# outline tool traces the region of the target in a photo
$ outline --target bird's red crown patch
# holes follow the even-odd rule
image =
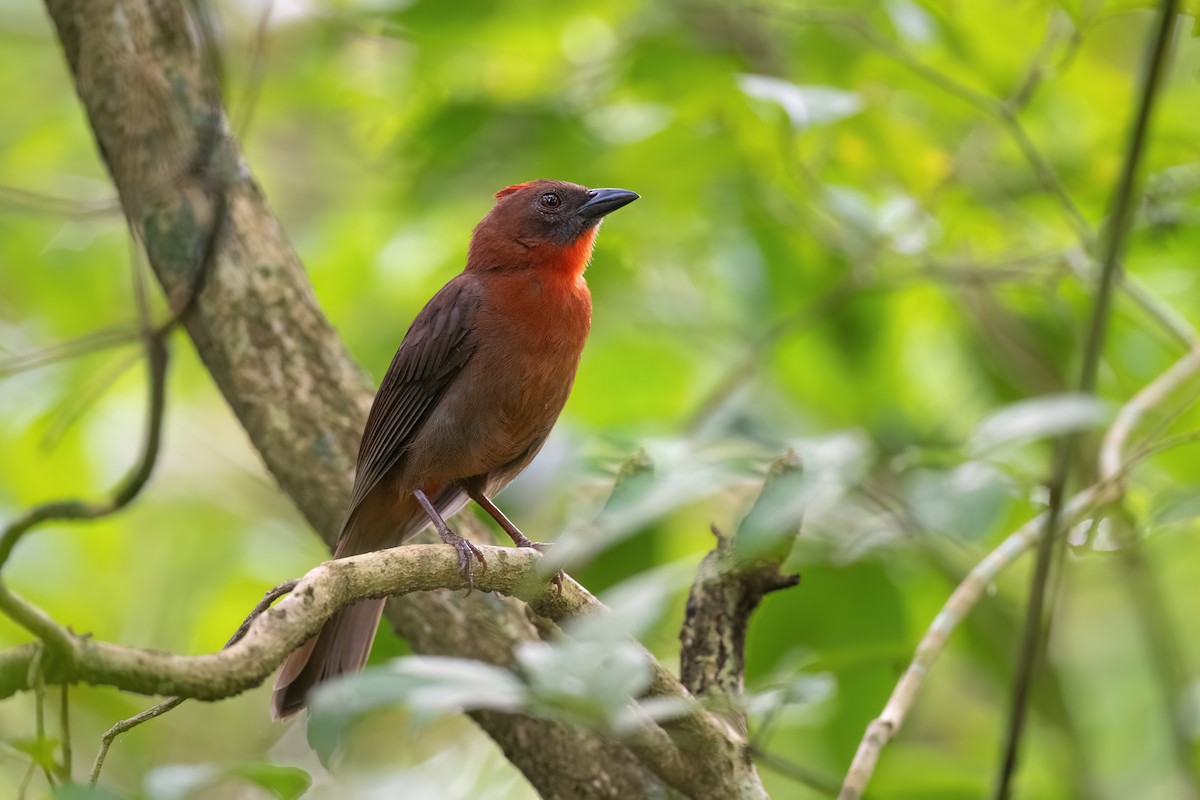
[[[528,182],[508,186],[502,189],[495,194],[495,199],[500,199],[523,189],[530,187],[532,183]]]

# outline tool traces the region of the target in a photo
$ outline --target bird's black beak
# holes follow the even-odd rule
[[[586,219],[598,219],[638,199],[640,195],[628,190],[612,188],[591,189],[588,193],[588,200],[577,210],[577,214]]]

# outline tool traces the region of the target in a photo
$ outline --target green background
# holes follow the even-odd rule
[[[747,682],[759,745],[772,755],[839,782],[867,723],[879,712],[924,631],[965,570],[1043,506],[1050,451],[1043,435],[1065,427],[1052,402],[1021,407],[1043,436],[1020,437],[997,411],[1074,386],[1093,292],[1080,236],[1099,236],[1120,168],[1154,4],[1134,2],[859,2],[832,4],[669,2],[288,2],[276,2],[265,25],[262,3],[219,2],[230,114],[251,166],[305,263],[320,303],[363,368],[380,378],[413,315],[462,265],[470,231],[502,186],[543,176],[636,190],[643,198],[605,222],[588,276],[595,302],[593,328],[572,397],[545,453],[499,501],[530,537],[547,540],[598,513],[621,463],[642,448],[655,463],[650,520],[593,545],[597,553],[570,572],[594,591],[633,591],[644,614],[631,627],[673,667],[686,587],[716,525],[732,531],[757,492],[767,463],[791,446],[805,459],[806,527],[789,564],[802,574],[800,587],[767,598],[749,632]],[[30,369],[24,357],[98,330],[136,328],[131,246],[49,22],[37,3],[0,2],[0,519],[59,496],[100,497],[137,457],[146,383],[133,341]],[[328,554],[271,480],[185,338],[175,334],[163,459],[146,493],[125,513],[91,525],[49,525],[25,540],[6,569],[9,584],[77,631],[125,644],[193,654],[217,650],[266,588],[304,572]],[[1166,718],[1177,713],[1200,736],[1200,628],[1193,613],[1200,576],[1196,449],[1179,447],[1137,468],[1125,504],[1103,523],[1136,531],[1190,680],[1183,707],[1165,705],[1110,530],[1085,531],[1072,547],[1018,785],[1021,797],[1178,798]],[[371,796],[533,798],[532,788],[465,718],[394,706],[352,724],[325,770],[307,746],[303,726],[270,724],[263,688],[217,704],[190,703],[116,742],[101,783],[120,797],[175,797],[194,781],[198,797],[272,796],[226,768],[247,764],[297,765],[312,774],[317,798]],[[980,797],[992,786],[999,756],[1030,563],[1005,573],[936,665],[904,731],[884,753],[869,793],[876,798]],[[1144,163],[1149,185],[1124,262],[1145,288],[1185,320],[1200,323],[1200,43],[1194,2],[1183,18]],[[1107,414],[1179,358],[1184,349],[1124,294],[1118,295],[1099,377]],[[82,779],[104,729],[151,704],[148,699],[85,686],[71,691],[75,778]],[[32,695],[0,700],[0,797],[15,796],[35,727]],[[981,96],[1009,103],[1067,197],[1055,194]],[[789,773],[761,767],[775,798],[821,797]],[[805,15],[835,6],[871,33]],[[373,662],[405,653],[403,642],[382,632]],[[0,618],[0,646],[30,638]],[[1183,411],[1172,432],[1200,427],[1195,411]],[[177,764],[214,764],[211,774],[162,769]],[[1094,440],[1079,475],[1094,478]],[[284,773],[259,778],[288,794]],[[39,774],[28,796],[48,794]]]

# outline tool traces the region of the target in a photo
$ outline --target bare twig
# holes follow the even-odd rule
[[[85,335],[73,340],[56,344],[34,352],[15,355],[0,361],[0,379],[17,373],[41,367],[63,360],[90,354],[101,350],[124,346],[135,342],[142,336],[135,327],[114,327]]]
[[[688,435],[696,434],[710,420],[739,389],[757,373],[764,360],[764,354],[783,336],[816,323],[851,299],[860,287],[855,276],[850,274],[829,291],[801,309],[788,315],[771,326],[751,343],[744,353],[718,380],[697,405],[686,424],[685,431]]]
[[[115,739],[122,734],[181,705],[187,699],[182,697],[170,697],[149,709],[115,724],[104,733],[89,775],[89,786],[95,787],[97,783],[109,750]],[[223,649],[227,649],[244,638],[254,620],[263,613],[279,598],[293,590],[297,584],[298,580],[289,580],[268,591],[225,644]],[[63,684],[64,697],[68,686]]]
[[[1190,432],[1168,437],[1141,445],[1129,457],[1130,464],[1136,464],[1152,456],[1171,449],[1200,442],[1200,431],[1190,431]]]
[[[69,684],[63,684],[60,688],[60,725],[61,745],[63,764],[62,763],[64,777],[69,783],[71,779],[73,767],[73,756],[71,740],[69,694]]]
[[[835,797],[838,791],[838,784],[836,778],[808,767],[794,763],[778,755],[755,748],[750,748],[750,754],[756,762],[773,771],[785,776],[826,796]]]
[[[1090,230],[1084,217],[1066,190],[1054,169],[1026,133],[1015,112],[1016,103],[1003,101],[968,86],[950,75],[927,64],[875,28],[868,19],[857,13],[831,9],[782,9],[763,7],[760,11],[782,14],[788,19],[797,23],[838,27],[851,31],[869,44],[931,85],[985,113],[1002,124],[1019,148],[1045,190],[1055,197],[1068,222],[1080,237],[1089,234]]]
[[[1125,456],[1125,446],[1135,428],[1149,410],[1161,404],[1173,392],[1200,372],[1200,347],[1189,352],[1164,373],[1145,387],[1119,409],[1101,444],[1099,459],[1100,476],[1104,478],[1114,478],[1122,469],[1122,465],[1129,460]]]
[[[35,526],[51,520],[90,520],[110,515],[122,509],[136,497],[151,475],[156,461],[161,439],[161,423],[165,406],[165,379],[168,353],[162,336],[151,336],[146,339],[147,361],[150,374],[147,424],[142,453],[137,462],[108,499],[100,502],[89,502],[76,500],[58,501],[37,506],[9,524],[0,535],[0,570],[4,566],[19,540]]]
[[[253,119],[253,115],[256,108],[265,72],[264,64],[267,38],[270,20],[274,10],[274,0],[268,0],[263,9],[256,27],[246,88],[242,97],[239,111],[235,117],[234,132],[239,141],[245,141]]]
[[[944,649],[949,636],[971,611],[997,576],[1035,544],[1045,523],[1046,514],[1034,518],[1009,536],[994,550],[973,568],[953,592],[920,641],[913,658],[891,695],[880,716],[870,723],[858,748],[838,796],[840,800],[860,800],[874,770],[880,751],[900,730],[933,664]],[[1062,519],[1067,523],[1081,518],[1111,496],[1111,485],[1101,482],[1081,491],[1065,504]]]
[[[281,597],[293,591],[300,580],[296,579],[291,579],[280,584],[265,593],[263,597],[247,616],[231,637],[226,642],[223,649],[227,649],[243,639],[246,635],[252,623],[276,601]]]
[[[120,735],[143,723],[155,718],[169,711],[182,704],[186,698],[176,697],[171,697],[144,711],[132,717],[120,721],[108,729],[101,738],[101,743],[89,775],[89,787],[95,787],[112,743]]]
[[[39,647],[36,657],[29,669],[29,675],[32,681],[35,698],[35,730],[36,754],[35,761],[40,767],[46,779],[48,785],[53,788],[56,782],[49,766],[45,763],[44,759],[47,749],[45,718],[45,677],[43,669],[45,661],[45,647]]]
[[[24,774],[18,787],[17,800],[26,800],[28,788],[36,771],[37,766],[36,761],[31,760],[29,765]]]
[[[7,526],[0,535],[0,573],[20,539],[37,525],[54,520],[93,520],[114,514],[129,504],[139,495],[151,476],[158,459],[165,408],[166,377],[168,362],[167,340],[176,325],[188,314],[200,293],[212,264],[225,224],[228,201],[224,184],[218,186],[214,196],[211,223],[202,240],[180,297],[173,298],[171,315],[157,326],[151,325],[144,283],[134,257],[135,298],[139,312],[149,374],[149,392],[145,432],[141,456],[107,500],[96,502],[72,500],[50,502],[33,508]],[[50,646],[63,647],[68,642],[61,629],[46,615],[14,594],[0,580],[0,608]],[[210,131],[210,135],[200,141],[195,156],[185,168],[203,175],[207,174],[221,139],[217,131]],[[208,93],[219,101],[219,95],[210,83]],[[137,229],[131,226],[131,231],[137,243]]]
[[[1115,190],[1096,296],[1085,343],[1079,386],[1080,393],[1093,395],[1106,333],[1113,291],[1117,281],[1118,269],[1137,203],[1136,185],[1151,116],[1164,70],[1176,13],[1177,0],[1164,0],[1160,8],[1159,24],[1148,50],[1149,57],[1142,84],[1139,103],[1119,182]],[[1078,434],[1069,434],[1056,446],[1056,462],[1050,486],[1050,502],[1046,527],[1039,541],[1021,652],[1019,657],[1010,718],[995,795],[1000,800],[1008,797],[1019,754],[1029,694],[1040,655],[1044,629],[1049,623],[1049,615],[1043,607],[1069,471],[1078,442]]]
[[[1192,797],[1197,797],[1196,775],[1192,753],[1192,737],[1181,710],[1185,706],[1187,691],[1186,667],[1170,622],[1170,612],[1155,583],[1136,540],[1118,524],[1120,543],[1117,553],[1133,607],[1139,618],[1138,628],[1144,636],[1157,674],[1179,774],[1186,783]],[[1115,478],[1122,473],[1123,467],[1167,446],[1185,444],[1197,438],[1195,434],[1189,434],[1152,445],[1144,445],[1127,458],[1125,454],[1126,443],[1133,431],[1149,410],[1161,404],[1182,385],[1200,373],[1200,347],[1191,351],[1122,407],[1102,442],[1100,454],[1100,475],[1105,478]]]
[[[688,596],[685,618],[681,631],[681,681],[691,693],[718,703],[733,726],[745,737],[747,730],[746,717],[740,707],[744,684],[744,653],[746,629],[750,617],[767,593],[797,585],[799,576],[782,574],[780,566],[790,551],[801,521],[780,500],[795,493],[794,478],[801,474],[800,459],[792,450],[772,464],[757,501],[733,538],[713,528],[718,543],[702,562]]]
[[[81,201],[48,195],[16,187],[0,185],[0,212],[47,216],[78,220],[85,220],[106,217],[115,217],[121,213],[120,202],[115,198],[91,201]]]

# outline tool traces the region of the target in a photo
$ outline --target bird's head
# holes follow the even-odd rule
[[[639,194],[623,189],[591,189],[567,182],[551,180],[538,180],[507,187],[496,194],[496,204],[474,231],[466,269],[484,271],[499,269],[534,268],[577,275],[583,272],[590,258],[596,232],[603,217],[639,198]]]

